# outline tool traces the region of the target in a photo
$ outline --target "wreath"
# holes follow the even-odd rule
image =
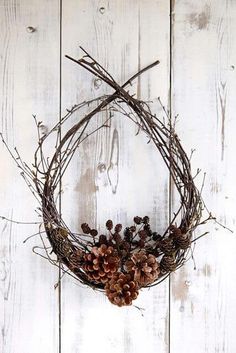
[[[95,289],[104,291],[110,302],[118,306],[131,305],[133,300],[137,298],[140,289],[157,285],[186,262],[191,252],[191,246],[194,241],[193,232],[199,225],[214,217],[208,212],[208,218],[202,220],[202,213],[205,207],[201,194],[195,185],[191,170],[190,160],[182,146],[169,113],[158,98],[160,104],[166,116],[166,122],[152,113],[149,104],[130,95],[126,88],[140,75],[157,65],[159,61],[154,62],[137,73],[120,86],[109,73],[87,52],[82,48],[84,55],[79,61],[66,55],[66,57],[85,69],[114,89],[114,93],[75,105],[66,114],[50,131],[41,132],[42,122],[38,122],[34,115],[38,133],[38,145],[34,155],[33,169],[23,162],[18,152],[12,153],[2,136],[2,139],[20,169],[22,175],[31,191],[40,203],[40,210],[46,235],[51,245],[51,250],[47,247],[41,233],[45,255],[41,255],[83,284]],[[138,129],[147,135],[151,143],[155,145],[169,171],[180,197],[180,205],[163,234],[159,234],[156,230],[152,230],[148,216],[134,216],[132,224],[123,229],[122,224],[113,225],[112,220],[107,220],[105,234],[100,234],[86,223],[81,224],[82,233],[78,234],[70,230],[66,224],[57,205],[56,196],[64,174],[78,148],[84,140],[100,129],[106,127],[116,112],[123,114],[125,118],[131,119]],[[62,135],[62,130],[73,114],[85,108],[89,109],[92,104],[97,105]],[[88,134],[88,127],[93,118],[99,113],[107,109],[109,117]],[[44,149],[45,143],[56,133],[56,145],[54,154],[50,160],[46,156]],[[39,254],[37,246],[33,250]],[[56,254],[56,259],[53,258],[52,253]]]

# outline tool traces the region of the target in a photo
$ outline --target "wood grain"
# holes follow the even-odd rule
[[[72,200],[69,209],[63,208],[63,214],[71,226],[75,229],[84,221],[104,231],[106,220],[111,218],[115,222],[121,222],[126,226],[130,224],[135,215],[150,214],[153,227],[161,231],[168,222],[168,174],[156,152],[143,134],[136,135],[137,129],[119,114],[112,119],[111,127],[100,131],[83,145],[63,182],[64,200],[63,205],[69,205],[68,199]],[[82,54],[76,45],[81,45],[100,61],[115,77],[121,84],[138,70],[159,58],[162,65],[138,80],[131,90],[145,100],[157,99],[160,94],[167,103],[169,86],[167,79],[169,58],[168,45],[169,23],[168,14],[169,6],[166,2],[109,1],[79,1],[69,0],[63,6],[63,53],[78,57]],[[69,278],[64,278],[62,294],[62,351],[79,352],[103,351],[112,352],[142,352],[144,348],[151,353],[157,350],[168,352],[168,282],[149,291],[143,291],[135,304],[144,309],[143,318],[140,311],[135,307],[119,309],[111,305],[103,295],[77,285]],[[104,84],[100,85],[90,74],[65,61],[62,79],[64,88],[62,102],[63,110],[77,101],[100,95],[110,91]],[[94,121],[95,127],[101,117],[97,117]],[[154,102],[154,109],[159,109]]]
[[[0,128],[11,147],[18,146],[22,156],[27,162],[32,161],[32,154],[37,145],[36,130],[32,114],[36,114],[39,120],[44,120],[45,127],[53,125],[58,118],[59,96],[59,39],[58,35],[59,23],[57,1],[4,1],[0,1],[1,45],[0,98],[1,120]],[[18,225],[1,220],[0,228],[0,353],[57,352],[58,333],[58,317],[57,294],[53,287],[57,279],[57,272],[45,261],[33,254],[32,247],[40,242],[39,238],[33,238],[23,245],[24,240],[28,235],[38,232],[38,227],[34,225]],[[21,178],[18,170],[1,144],[0,149],[1,176],[0,191],[0,215],[22,221],[30,222],[38,220],[34,210],[38,205]],[[50,20],[45,15],[45,7]],[[26,27],[34,27],[34,31]]]
[[[235,174],[234,141],[234,132],[236,128],[234,116],[235,102],[233,95],[235,91],[236,81],[234,69],[236,47],[234,41],[236,30],[235,22],[236,12],[236,3],[228,1],[200,1],[196,2],[188,1],[176,1],[173,10],[173,65],[172,69],[173,103],[173,112],[181,114],[176,127],[181,136],[186,150],[196,149],[192,161],[193,169],[201,168],[202,174],[206,171],[206,178],[203,195],[208,207],[217,217],[219,221],[235,230],[235,217],[233,204],[236,194],[233,186],[232,179]],[[208,224],[197,232],[196,236],[209,229],[210,235],[198,242],[194,254],[196,265],[196,271],[192,261],[180,271],[172,276],[171,322],[170,327],[171,337],[170,352],[234,352],[236,345],[234,330],[236,301],[233,296],[236,271],[234,264],[235,242],[235,235],[226,231],[216,224]],[[200,188],[203,177],[198,177],[196,181]]]

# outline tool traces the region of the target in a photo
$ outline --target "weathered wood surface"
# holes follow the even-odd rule
[[[36,114],[39,120],[43,120],[47,126],[52,126],[58,118],[59,104],[59,44],[58,40],[59,20],[59,10],[57,1],[30,1],[0,1],[1,32],[0,49],[1,53],[0,82],[1,131],[11,147],[17,146],[24,159],[32,162],[32,153],[37,143],[37,136],[32,114]],[[23,244],[24,239],[29,235],[38,232],[38,227],[34,225],[22,225],[12,224],[6,221],[1,221],[0,256],[0,353],[19,352],[25,353],[34,352],[58,352],[58,303],[57,294],[53,287],[58,277],[57,271],[32,252],[32,247],[40,243],[39,239],[34,238]],[[16,167],[0,143],[1,154],[0,215],[24,222],[34,222],[39,220],[34,210],[38,206],[27,188]],[[46,7],[50,21],[44,16]],[[29,27],[35,27],[34,33]]]
[[[159,95],[166,106],[171,101],[173,115],[179,113],[177,128],[186,150],[196,149],[193,159],[193,169],[201,168],[206,177],[203,194],[208,206],[221,222],[234,229],[236,193],[234,183],[236,168],[234,155],[236,123],[234,118],[236,79],[235,75],[236,59],[236,4],[232,1],[164,1],[108,0],[26,1],[6,1],[0,0],[1,50],[1,124],[0,129],[11,146],[17,145],[26,160],[30,162],[37,139],[31,114],[36,114],[48,128],[59,119],[59,114],[78,102],[107,93],[110,89],[86,72],[64,58],[65,53],[77,57],[81,56],[80,44],[104,65],[114,76],[121,83],[138,70],[158,58],[161,64],[135,82],[131,90],[144,100],[154,100],[153,109],[162,114],[156,102]],[[143,290],[135,304],[145,309],[142,313],[136,308],[117,308],[111,305],[103,295],[82,287],[69,277],[63,277],[60,288],[61,298],[58,303],[58,289],[54,290],[59,271],[32,253],[31,248],[40,242],[36,237],[23,244],[23,240],[38,229],[35,225],[17,225],[1,220],[0,257],[0,353],[87,352],[157,352],[234,352],[236,348],[234,329],[236,322],[236,302],[234,291],[236,272],[234,257],[236,248],[235,235],[225,231],[216,224],[203,226],[203,231],[210,230],[211,234],[197,243],[194,254],[196,269],[191,261],[168,281],[148,291]],[[169,176],[161,160],[142,134],[135,136],[136,128],[120,116],[113,118],[111,127],[100,131],[85,142],[71,164],[62,184],[62,212],[70,227],[76,231],[84,221],[103,229],[108,217],[127,226],[135,215],[150,215],[153,227],[161,232],[168,222],[169,212],[179,202],[175,194],[169,195]],[[1,180],[0,187],[0,215],[23,221],[37,221],[34,210],[37,205],[24,184],[4,148],[0,145]],[[97,116],[93,123],[97,123],[103,116]],[[29,26],[37,30],[30,33]],[[196,180],[201,186],[201,176]],[[74,121],[81,118],[78,114]]]

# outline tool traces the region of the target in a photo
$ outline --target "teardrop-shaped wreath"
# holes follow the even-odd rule
[[[190,160],[184,150],[176,133],[168,112],[159,100],[166,117],[166,123],[152,113],[148,104],[130,95],[126,88],[136,78],[159,63],[159,60],[141,70],[121,86],[114,79],[94,58],[81,48],[85,54],[81,59],[77,60],[67,56],[71,60],[87,70],[114,89],[114,93],[75,105],[67,113],[53,129],[43,134],[40,132],[43,124],[35,119],[39,135],[38,146],[34,155],[33,170],[24,163],[16,150],[16,155],[11,152],[12,156],[22,171],[22,175],[30,189],[40,202],[44,228],[52,248],[52,252],[58,257],[54,261],[45,244],[46,257],[55,265],[59,263],[64,272],[68,273],[84,284],[99,290],[104,290],[111,303],[121,306],[131,304],[138,295],[139,289],[156,285],[168,277],[170,273],[184,264],[193,241],[193,232],[197,226],[213,218],[209,212],[207,219],[202,220],[202,213],[204,206],[200,193],[196,187],[191,172]],[[95,229],[91,229],[86,222],[81,225],[82,233],[78,234],[71,231],[65,223],[56,205],[56,193],[66,170],[74,154],[82,142],[98,129],[106,127],[114,112],[122,113],[127,119],[131,119],[148,137],[160,153],[169,171],[180,197],[180,205],[163,235],[151,230],[148,216],[140,217],[135,215],[133,224],[122,230],[122,224],[114,225],[111,219],[106,222],[107,235],[101,234]],[[88,113],[62,136],[62,127],[74,113],[85,107],[90,107],[92,103],[97,104],[95,108]],[[110,113],[106,121],[89,133],[87,129],[92,117],[105,109]],[[51,159],[46,158],[44,150],[45,143],[54,132],[57,136],[57,140],[55,152]]]

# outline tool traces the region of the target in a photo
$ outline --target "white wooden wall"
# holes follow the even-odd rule
[[[59,0],[0,0],[0,109],[0,128],[11,147],[17,146],[25,160],[30,162],[37,142],[36,132],[31,114],[36,114],[46,127],[52,127],[58,120],[60,114],[77,102],[97,96],[110,91],[103,83],[100,87],[92,76],[64,58],[65,53],[80,58],[79,44],[83,46],[107,68],[121,83],[139,69],[159,58],[161,64],[138,80],[134,88],[139,98],[155,101],[159,95],[166,106],[171,106],[172,114],[179,114],[177,130],[187,151],[196,150],[193,157],[193,170],[198,168],[207,173],[203,196],[209,208],[221,222],[235,230],[236,120],[236,0],[178,0],[170,2],[166,0]],[[235,293],[236,273],[236,235],[224,230],[216,224],[208,224],[201,229],[211,234],[197,243],[195,250],[196,270],[192,261],[159,286],[142,292],[135,304],[145,309],[142,314],[136,307],[120,308],[111,305],[103,295],[82,287],[69,277],[64,277],[60,286],[54,289],[58,276],[58,270],[42,259],[33,254],[31,249],[41,241],[36,237],[23,244],[25,237],[38,231],[36,225],[19,225],[2,220],[0,224],[0,353],[90,353],[94,352],[121,353],[188,353],[232,353],[236,351],[236,297]],[[135,127],[118,117],[109,129],[102,131],[84,143],[80,156],[75,159],[63,183],[63,215],[75,231],[84,220],[102,229],[106,220],[110,218],[128,225],[135,215],[150,215],[152,226],[161,232],[168,223],[170,212],[176,203],[176,196],[169,191],[169,176],[155,150],[141,134],[135,137]],[[30,222],[39,220],[34,210],[37,206],[2,144],[0,144],[0,215],[22,221]],[[160,108],[154,104],[157,113],[161,114]]]

